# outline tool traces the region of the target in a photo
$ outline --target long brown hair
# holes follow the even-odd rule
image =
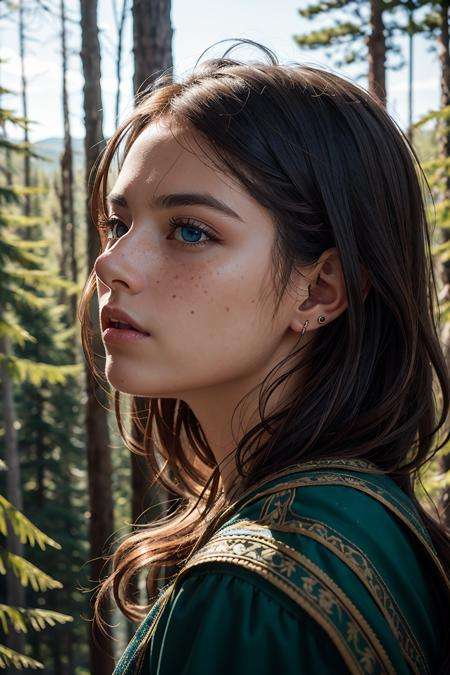
[[[314,459],[333,457],[368,459],[392,477],[417,506],[447,573],[450,567],[450,539],[445,525],[428,514],[414,494],[420,470],[449,441],[450,433],[439,439],[449,411],[449,375],[440,342],[437,291],[433,268],[424,192],[428,187],[413,147],[376,97],[346,79],[323,69],[295,63],[281,65],[271,50],[250,40],[237,41],[258,46],[269,60],[244,62],[224,56],[201,62],[182,82],[174,82],[169,74],[161,74],[109,140],[97,169],[92,191],[92,216],[97,225],[107,216],[106,198],[108,173],[114,156],[125,139],[122,163],[135,139],[148,124],[161,118],[195,129],[207,142],[211,160],[223,165],[272,216],[276,232],[272,260],[279,303],[296,268],[313,265],[325,250],[335,246],[340,254],[349,309],[316,332],[307,354],[296,348],[288,357],[293,366],[266,387],[270,374],[261,382],[259,404],[261,419],[238,443],[235,450],[242,491],[285,466]],[[129,449],[146,455],[160,484],[181,498],[175,511],[140,528],[121,543],[112,557],[112,573],[103,581],[94,606],[99,623],[99,600],[112,589],[117,606],[129,619],[140,621],[152,605],[138,605],[132,600],[130,579],[146,567],[153,575],[164,567],[178,569],[205,533],[212,532],[225,506],[219,467],[192,409],[181,399],[149,398],[141,445],[125,432],[120,413],[120,392],[114,391],[115,411],[120,432]],[[289,378],[295,378],[301,368],[309,373],[295,397],[266,417],[265,409],[270,395]],[[91,344],[92,332],[87,307],[95,288],[95,271],[90,272],[79,307],[84,352],[95,373]],[[369,273],[370,289],[364,300],[362,289],[361,263]],[[260,443],[261,434],[269,432],[269,440]]]

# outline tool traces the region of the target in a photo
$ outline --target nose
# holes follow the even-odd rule
[[[114,246],[102,252],[97,258],[94,264],[94,272],[100,282],[112,290],[115,285],[125,285],[131,292],[136,293],[140,292],[143,288],[145,284],[144,273],[144,267],[142,259],[138,252],[132,250],[131,246],[126,247],[122,244],[126,243],[120,240],[116,242]]]

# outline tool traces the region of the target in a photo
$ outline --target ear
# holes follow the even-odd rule
[[[346,290],[340,257],[336,248],[330,248],[323,253],[315,266],[313,274],[305,281],[304,276],[302,286],[297,297],[304,298],[309,286],[309,297],[297,303],[294,309],[290,326],[295,332],[301,332],[306,320],[308,320],[306,331],[315,330],[323,325],[332,321],[345,311],[348,306]],[[324,316],[325,320],[322,324],[317,321],[320,316]]]

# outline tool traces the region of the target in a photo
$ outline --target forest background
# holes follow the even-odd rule
[[[191,69],[202,51],[220,39],[251,38],[273,49],[282,62],[299,61],[332,68],[375,92],[407,135],[417,152],[434,196],[429,202],[434,263],[439,295],[439,323],[443,348],[450,364],[450,97],[449,2],[414,0],[230,1],[174,0],[0,0],[0,621],[0,670],[33,670],[60,675],[108,675],[137,626],[110,608],[111,636],[92,631],[92,602],[98,580],[105,575],[104,558],[133,527],[159,515],[168,496],[149,488],[152,477],[142,459],[126,450],[118,433],[106,382],[98,383],[86,369],[75,310],[86,279],[100,248],[88,205],[90,172],[117,123],[133,109],[136,93],[148,86],[161,71],[171,69],[175,80]],[[418,494],[426,509],[450,523],[450,448],[444,447],[424,470]],[[136,597],[145,602],[145,585],[142,578],[135,582]],[[224,42],[206,55],[220,55],[232,42]],[[104,358],[101,341],[95,345],[100,368]],[[139,440],[139,429],[133,424],[127,430]]]

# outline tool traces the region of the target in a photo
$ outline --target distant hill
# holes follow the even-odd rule
[[[59,160],[63,147],[63,138],[48,138],[32,143],[33,150],[46,157],[48,161],[33,159],[43,171],[47,173],[53,172],[59,166]],[[74,158],[74,167],[75,171],[82,169],[84,162],[84,139],[76,138],[72,138],[72,146]]]

